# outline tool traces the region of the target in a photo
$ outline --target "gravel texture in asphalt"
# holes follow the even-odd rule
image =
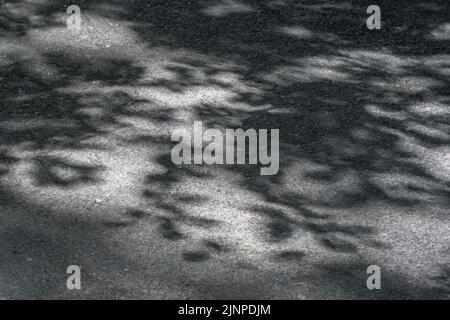
[[[450,174],[450,5],[448,1],[380,1],[382,29],[370,31],[366,25],[368,3],[364,1],[235,0],[200,1],[149,0],[105,1],[5,1],[0,3],[0,299],[283,299],[449,299],[450,290],[450,218],[449,214]],[[176,165],[171,161],[172,131],[182,128],[192,130],[194,121],[202,121],[204,128],[279,129],[279,174],[261,177],[258,165]],[[72,4],[80,5],[82,22],[79,32],[66,27],[66,8]],[[67,269],[71,264],[81,267],[81,290],[67,290]],[[381,267],[381,290],[367,290],[368,266]]]

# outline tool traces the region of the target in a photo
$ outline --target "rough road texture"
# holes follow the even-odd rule
[[[450,100],[450,10],[449,1],[376,1],[382,11],[382,29],[371,31],[366,26],[368,1],[241,0],[193,1],[158,0],[96,1],[2,1],[0,17],[0,298],[122,299],[217,298],[359,299],[396,298],[448,298],[450,294],[449,138]],[[170,133],[177,127],[191,128],[195,119],[212,128],[280,128],[280,173],[273,177],[261,177],[257,166],[173,166],[170,157]],[[82,31],[78,35],[67,28],[65,10],[72,3],[82,7]],[[382,267],[382,290],[366,289],[366,268],[373,264]],[[67,266],[80,265],[82,272],[82,290],[66,290]]]

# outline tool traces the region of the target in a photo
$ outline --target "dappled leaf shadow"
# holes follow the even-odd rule
[[[435,0],[425,3],[379,1],[383,14],[383,28],[378,31],[368,31],[365,24],[367,2],[353,1],[182,1],[110,1],[82,2],[84,12],[117,22],[132,31],[143,50],[164,52],[160,71],[143,56],[119,56],[87,46],[74,51],[63,48],[34,49],[25,55],[26,48],[10,50],[11,39],[26,36],[29,31],[61,26],[60,16],[68,1],[49,1],[30,4],[7,0],[0,15],[0,107],[0,177],[7,176],[17,163],[30,161],[36,165],[31,174],[39,187],[54,185],[67,188],[102,182],[96,175],[109,168],[47,153],[65,151],[94,152],[106,149],[98,140],[117,138],[122,146],[152,149],[152,164],[157,170],[141,172],[144,180],[137,207],[126,212],[126,220],[106,220],[101,225],[119,232],[141,221],[155,223],[157,232],[168,242],[189,244],[178,253],[184,261],[211,263],[217,255],[232,255],[236,248],[222,243],[214,233],[224,225],[224,221],[198,216],[192,207],[222,197],[213,191],[189,193],[179,191],[179,187],[193,179],[214,182],[216,167],[187,165],[175,166],[170,157],[170,131],[173,125],[191,126],[192,119],[203,121],[206,128],[280,129],[280,172],[274,177],[260,177],[257,166],[223,166],[219,174],[233,177],[232,187],[261,201],[249,207],[236,201],[235,206],[258,215],[253,231],[276,263],[307,261],[308,253],[301,248],[287,249],[280,246],[296,239],[294,235],[304,232],[311,236],[317,245],[333,254],[358,257],[362,249],[390,250],[390,245],[380,240],[377,227],[339,216],[335,211],[350,213],[361,207],[371,208],[377,202],[399,213],[422,205],[448,208],[450,192],[446,155],[449,145],[450,53],[443,34],[450,9],[448,1]],[[344,292],[368,298],[360,271],[365,268],[362,263],[316,265],[317,269],[327,278],[339,277],[344,285],[352,278],[362,280]],[[377,297],[400,298],[408,291],[415,297],[443,297],[443,291],[413,285],[401,277],[391,276],[391,291]],[[126,117],[148,129],[143,134]],[[189,95],[202,97],[194,102],[184,101]],[[446,270],[439,280],[445,284]],[[122,138],[123,130],[133,133]],[[212,91],[212,98],[202,96]],[[197,230],[200,240],[192,235]]]

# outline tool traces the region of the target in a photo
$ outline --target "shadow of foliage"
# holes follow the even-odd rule
[[[50,74],[36,68],[36,60],[14,52],[0,53],[0,176],[5,176],[17,160],[14,154],[17,150],[39,153],[51,150],[94,150],[101,147],[92,142],[130,125],[120,119],[124,116],[146,119],[159,126],[180,122],[175,113],[158,102],[140,98],[133,89],[160,90],[180,95],[204,87],[228,92],[227,98],[212,102],[201,101],[193,107],[193,118],[202,121],[207,127],[280,129],[281,172],[275,177],[258,177],[256,166],[224,167],[227,172],[238,176],[235,187],[255,195],[265,204],[248,208],[262,218],[261,239],[271,245],[290,241],[298,229],[311,234],[324,249],[343,254],[356,254],[362,246],[379,249],[390,249],[377,238],[377,228],[357,224],[337,222],[329,209],[350,211],[380,201],[396,211],[422,205],[437,205],[448,208],[450,192],[448,172],[441,168],[449,144],[450,66],[448,40],[442,40],[441,27],[448,23],[449,2],[444,0],[423,2],[399,1],[377,1],[382,10],[382,30],[370,31],[365,26],[367,1],[212,1],[136,0],[126,2],[112,1],[80,2],[84,11],[127,25],[145,48],[177,53],[164,68],[169,77],[146,79],[146,69],[131,58],[108,56],[102,52],[85,48],[78,53],[49,49],[37,58]],[[222,222],[192,215],[185,209],[186,204],[207,201],[207,197],[189,195],[175,191],[185,178],[213,179],[212,171],[204,166],[174,166],[168,151],[173,145],[169,138],[154,134],[121,141],[129,145],[146,143],[161,150],[153,163],[163,171],[146,173],[142,199],[160,212],[147,214],[144,209],[128,212],[132,219],[154,219],[163,238],[170,240],[193,240],[179,226],[188,226],[214,231]],[[3,2],[0,17],[1,47],[8,40],[25,36],[28,31],[60,26],[57,17],[70,2],[60,0],[25,5],[15,1]],[[103,168],[49,156],[36,155],[34,176],[40,186],[54,184],[68,188],[80,184],[99,182],[95,176]],[[211,259],[211,252],[224,253],[229,252],[215,238],[201,244],[198,250],[183,252],[185,261],[200,262]],[[312,195],[298,191],[286,179],[291,175],[297,175],[304,181],[333,187],[333,193]],[[392,277],[392,297],[401,297],[404,290],[415,290],[417,297],[442,297],[441,292],[415,287]],[[343,281],[361,270],[362,265],[324,266],[323,275],[343,275]],[[300,249],[276,253],[274,261],[301,261],[307,254]],[[109,227],[127,227],[130,223],[110,222]],[[299,164],[311,165],[300,172],[293,171]],[[81,84],[91,89],[80,92],[73,88]],[[143,105],[151,107],[144,110],[134,107]],[[351,289],[361,294],[360,287]]]

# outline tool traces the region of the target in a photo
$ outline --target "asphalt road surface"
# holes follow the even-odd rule
[[[450,6],[448,1],[377,1],[381,9],[381,30],[369,30],[366,25],[368,4],[363,1],[240,0],[82,1],[2,1],[0,15],[0,299],[282,299],[448,299],[450,294],[450,224],[449,205],[450,183]],[[192,129],[194,121],[202,121],[204,128],[280,129],[280,171],[274,176],[260,176],[258,165],[175,165],[171,160],[171,133],[178,128]],[[73,3],[81,8],[81,31],[66,27],[66,8]],[[68,265],[81,267],[81,290],[69,290],[66,285]],[[366,285],[368,266],[381,267],[381,289],[369,290]]]

